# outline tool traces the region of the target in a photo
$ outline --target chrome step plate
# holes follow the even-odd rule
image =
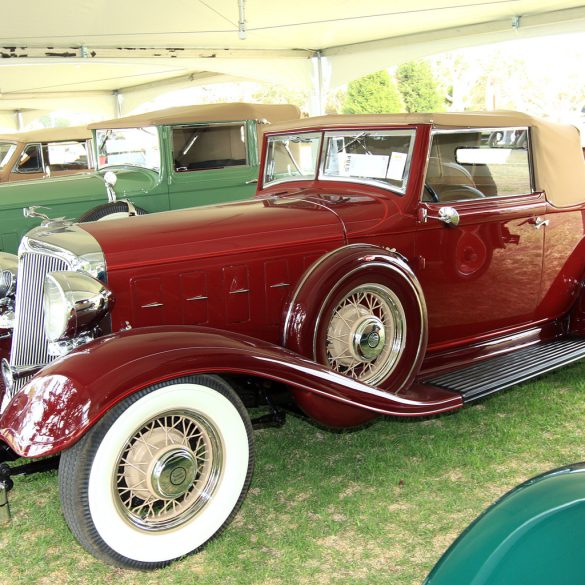
[[[585,338],[579,338],[571,337],[537,344],[454,371],[427,379],[424,382],[460,393],[466,403],[471,401],[507,388],[584,358],[585,358]]]

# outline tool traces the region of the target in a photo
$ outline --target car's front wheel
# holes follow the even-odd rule
[[[214,376],[196,376],[158,384],[128,397],[116,405],[74,446],[62,454],[59,472],[61,500],[65,517],[71,529],[82,545],[92,554],[115,565],[143,569],[158,568],[177,558],[195,551],[220,532],[233,518],[245,496],[253,471],[253,435],[250,421],[242,402],[226,382]]]

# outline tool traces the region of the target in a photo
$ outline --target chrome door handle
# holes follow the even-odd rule
[[[539,229],[543,226],[545,226],[549,225],[550,221],[550,220],[542,218],[543,217],[537,216],[539,217],[536,217],[533,223],[533,225],[535,229]]]

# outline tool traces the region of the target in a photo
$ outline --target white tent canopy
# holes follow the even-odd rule
[[[39,1],[20,6],[14,5],[4,11],[0,24],[0,108],[17,120],[11,112],[48,111],[73,105],[79,111],[100,112],[105,118],[125,114],[148,96],[170,89],[225,80],[248,79],[278,83],[301,83],[315,87],[336,86],[373,71],[407,60],[456,48],[519,38],[585,30],[585,5],[572,0],[370,0],[361,3],[354,0],[299,0],[287,3],[262,0],[174,0],[154,3],[149,0],[113,0]],[[117,95],[126,97],[123,107]]]

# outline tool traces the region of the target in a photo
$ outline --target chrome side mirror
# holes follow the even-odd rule
[[[108,171],[104,174],[103,179],[105,183],[109,202],[112,203],[116,202],[117,198],[114,188],[117,181],[117,176],[113,171]]]
[[[459,214],[455,208],[451,207],[441,207],[439,210],[439,215],[438,219],[448,225],[455,226],[459,225],[460,218]]]
[[[460,220],[459,214],[455,208],[447,206],[439,208],[438,216],[429,215],[427,208],[423,207],[419,209],[419,221],[426,223],[430,219],[438,220],[450,226],[455,227],[459,224]]]

